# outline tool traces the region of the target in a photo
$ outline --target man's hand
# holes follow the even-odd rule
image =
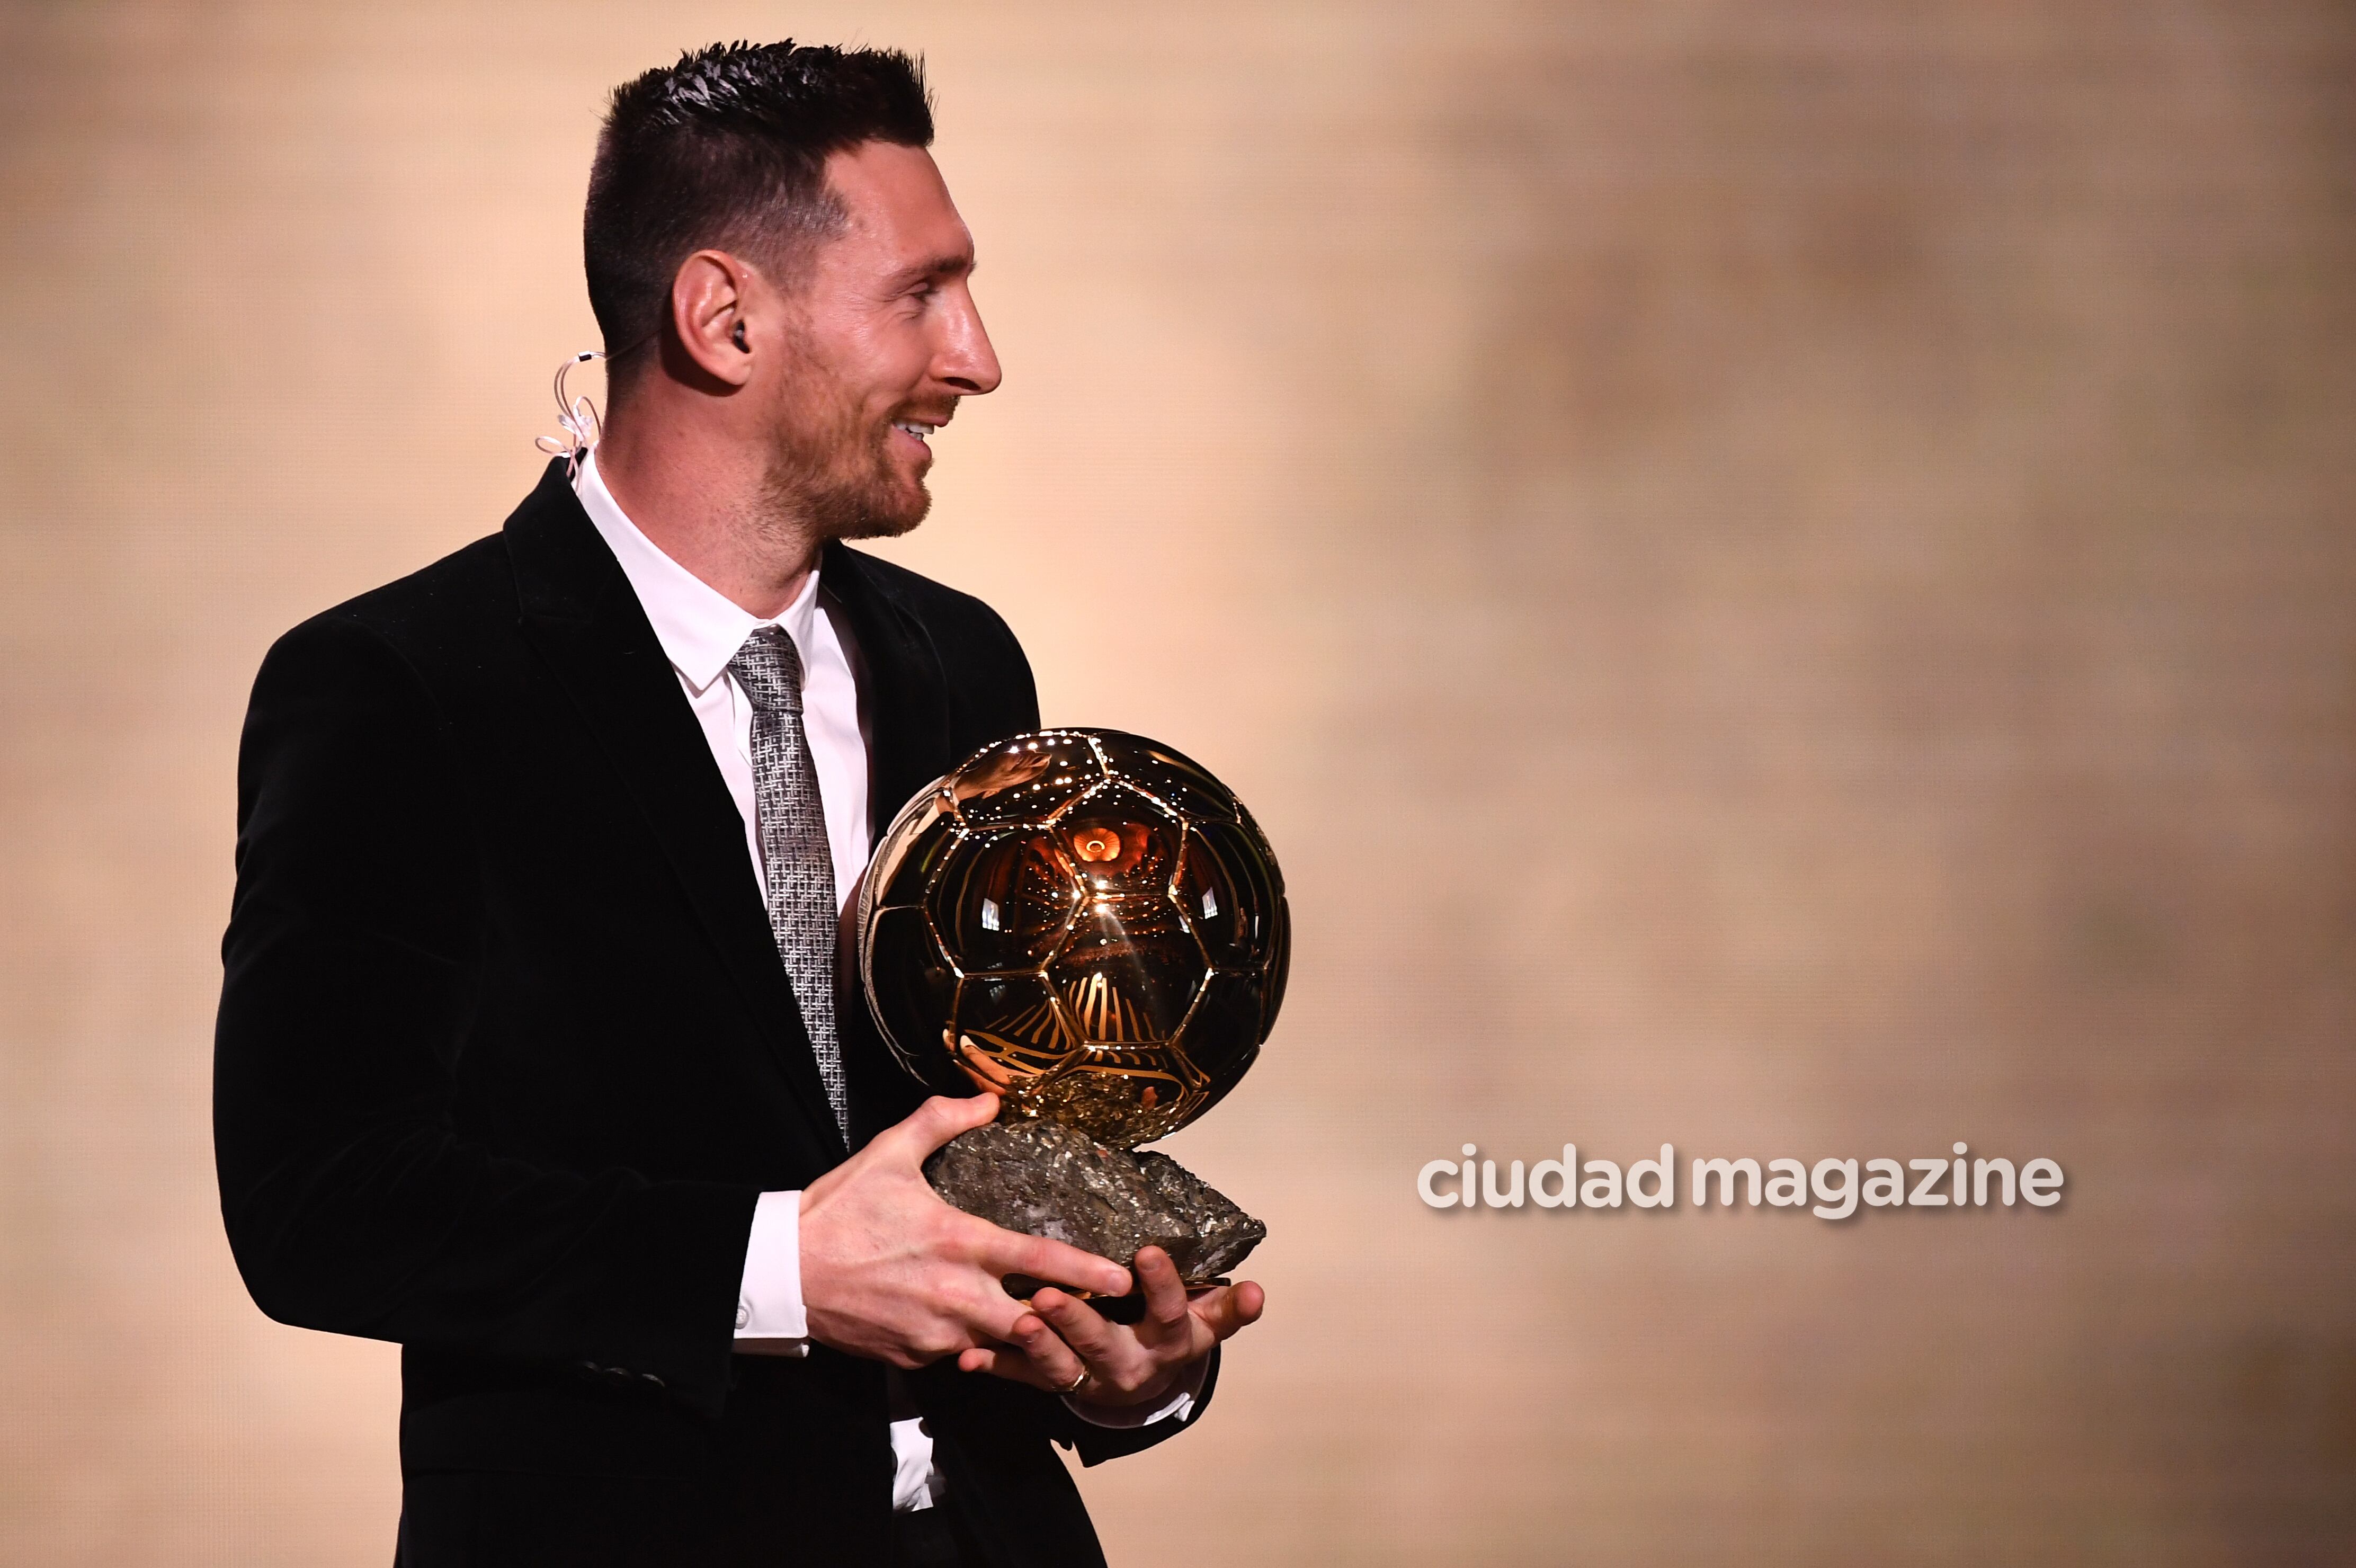
[[[1009,1231],[952,1208],[936,1195],[921,1175],[921,1162],[952,1137],[993,1120],[1000,1101],[988,1093],[967,1099],[934,1098],[803,1192],[798,1219],[802,1295],[811,1338],[849,1353],[913,1369],[976,1346],[1013,1340],[1023,1321],[1037,1317],[1002,1290],[1001,1278],[1017,1273],[1102,1294],[1125,1294],[1131,1285],[1127,1270],[1066,1244]]]
[[[1190,1298],[1166,1251],[1151,1246],[1138,1251],[1135,1264],[1147,1300],[1144,1316],[1134,1327],[1109,1322],[1085,1303],[1054,1288],[1040,1289],[1033,1297],[1033,1311],[1019,1317],[999,1347],[967,1348],[958,1358],[960,1369],[994,1374],[1071,1397],[1077,1402],[1117,1408],[1156,1402],[1165,1398],[1217,1344],[1260,1316],[1265,1301],[1263,1289],[1251,1281],[1197,1292]]]

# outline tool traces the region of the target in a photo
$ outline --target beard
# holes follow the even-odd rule
[[[921,477],[905,477],[892,453],[892,424],[873,422],[860,401],[806,353],[794,383],[800,391],[793,405],[783,413],[765,486],[780,514],[801,520],[818,542],[898,537],[915,529],[927,514],[932,500]],[[894,417],[922,418],[914,412]]]

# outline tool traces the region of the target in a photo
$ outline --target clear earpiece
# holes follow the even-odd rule
[[[554,374],[554,389],[561,435],[536,436],[534,445],[544,453],[567,458],[567,480],[577,478],[581,458],[594,447],[602,435],[602,420],[596,408],[586,393],[567,400],[566,377],[573,369],[589,361],[607,359],[607,354],[599,350],[583,350],[562,362]]]

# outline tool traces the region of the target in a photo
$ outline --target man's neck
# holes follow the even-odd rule
[[[662,422],[655,410],[632,410],[632,417],[611,427],[596,446],[596,468],[609,493],[633,524],[672,560],[753,616],[766,620],[782,613],[798,596],[818,562],[821,543],[800,520],[780,514],[776,494],[766,483],[759,456],[743,445],[681,423]]]

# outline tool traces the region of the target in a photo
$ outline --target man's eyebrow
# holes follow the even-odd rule
[[[895,286],[931,277],[950,277],[971,274],[979,264],[969,253],[946,252],[901,270],[893,275],[893,282]]]

